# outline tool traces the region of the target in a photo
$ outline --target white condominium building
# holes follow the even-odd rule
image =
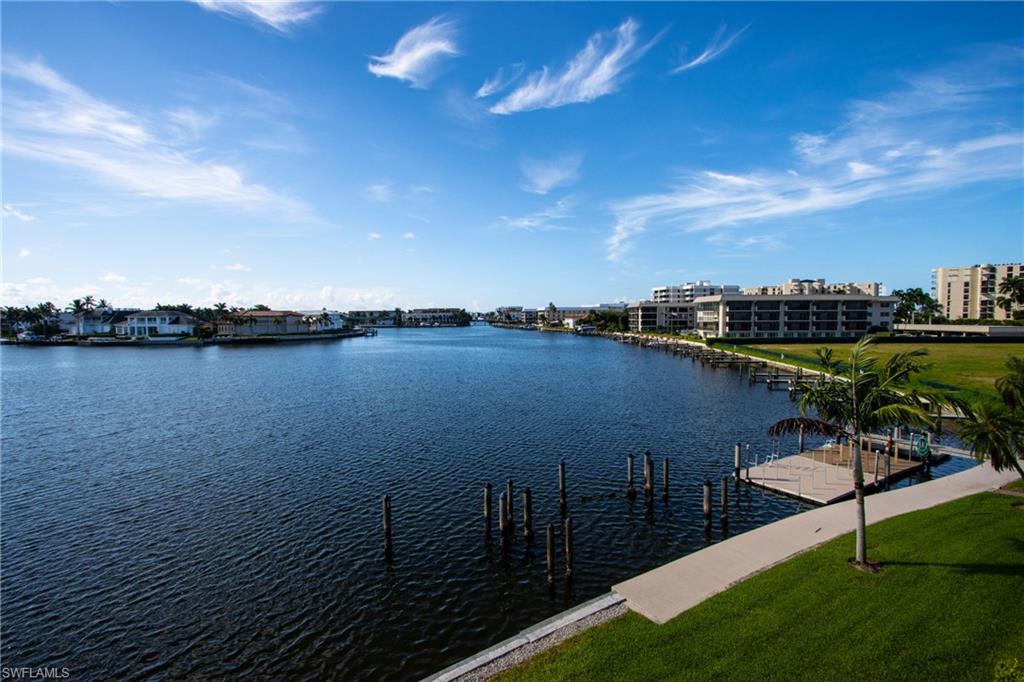
[[[703,297],[695,301],[695,321],[697,332],[703,337],[732,338],[797,338],[820,337],[859,337],[873,330],[891,330],[893,308],[898,299],[894,296],[875,296],[860,294],[760,294],[756,295],[741,294]]]
[[[879,296],[882,288],[881,283],[874,282],[848,283],[828,283],[823,279],[798,279],[794,278],[782,284],[743,288],[743,293],[747,295],[804,295],[827,294],[842,294],[851,295],[858,294],[874,296]]]
[[[967,319],[987,319],[1004,320],[1013,317],[1006,310],[997,305],[1000,284],[1008,278],[1024,276],[1024,263],[1007,264],[979,264],[961,267],[936,268],[932,270],[932,294],[942,308],[943,314],[948,320]]]
[[[686,283],[676,286],[665,286],[653,288],[651,300],[656,303],[666,303],[677,304],[693,302],[697,297],[720,294],[739,293],[740,289],[737,285],[716,285],[706,280]]]

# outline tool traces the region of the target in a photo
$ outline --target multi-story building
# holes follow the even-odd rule
[[[739,294],[703,297],[695,300],[695,323],[697,332],[703,337],[741,338],[859,337],[873,330],[891,330],[893,308],[898,299],[894,296],[874,296],[862,294]]]
[[[523,314],[524,310],[523,306],[500,306],[495,311],[497,322],[519,323],[523,322]]]
[[[351,328],[352,324],[351,320],[346,313],[339,311],[329,311],[325,308],[318,310],[308,310],[298,311],[307,319],[313,318],[309,326],[311,331],[336,331]]]
[[[306,321],[310,316],[299,312],[287,310],[246,310],[233,313],[229,316],[217,321],[217,331],[218,335],[239,336],[251,336],[307,333],[312,330],[310,324]]]
[[[988,319],[1003,320],[1011,318],[1012,314],[997,305],[1000,284],[1009,277],[1024,276],[1024,264],[1014,263],[1012,264],[977,264],[972,266],[939,268],[932,269],[932,295],[942,308],[943,314],[948,320],[969,319]]]
[[[629,304],[627,309],[630,331],[635,332],[664,331],[675,333],[685,333],[694,329],[694,303],[642,301]]]
[[[782,284],[743,288],[743,295],[803,295],[834,294],[879,296],[882,289],[881,283],[874,282],[848,283],[828,283],[823,279],[798,279],[794,278]]]
[[[354,310],[348,311],[348,315],[353,324],[358,326],[387,327],[399,326],[401,324],[402,314],[399,309],[392,309],[390,310]]]
[[[711,295],[739,293],[740,289],[737,285],[715,285],[705,279],[700,281],[686,283],[676,286],[668,286],[656,287],[652,289],[651,301],[657,303],[670,303],[675,304],[692,302],[698,297]]]
[[[193,334],[200,321],[187,313],[173,310],[150,310],[130,313],[124,319],[114,324],[115,333],[120,336],[141,337],[146,337],[166,335],[174,335],[185,336]]]

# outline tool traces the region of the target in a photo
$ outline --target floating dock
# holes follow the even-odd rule
[[[788,456],[778,457],[748,468],[743,472],[744,480],[751,485],[815,504],[825,505],[854,497],[854,483],[852,467],[852,445],[831,445]],[[909,458],[889,457],[883,453],[872,452],[865,449],[862,453],[865,490],[883,489],[888,484],[917,472],[927,466],[924,461]],[[887,478],[886,459],[889,464]]]

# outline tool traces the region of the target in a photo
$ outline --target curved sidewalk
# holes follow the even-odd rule
[[[706,599],[751,576],[816,546],[855,529],[855,502],[851,500],[805,512],[733,537],[614,586],[613,591],[626,599],[628,607],[656,623],[662,624]],[[995,489],[1018,477],[1014,471],[997,472],[987,464],[963,472],[925,483],[867,497],[865,503],[868,524],[977,493]]]

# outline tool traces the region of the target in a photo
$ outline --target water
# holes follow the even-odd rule
[[[762,456],[771,445],[763,433],[773,421],[795,412],[785,393],[748,386],[734,371],[706,369],[663,353],[587,338],[473,327],[460,329],[382,330],[379,337],[276,347],[142,348],[4,348],[0,357],[2,388],[2,654],[5,666],[67,666],[77,679],[217,677],[408,680],[427,675],[574,604],[608,591],[611,585],[722,538],[717,519],[709,539],[702,528],[700,481],[717,480],[731,468],[733,442],[749,442]],[[538,540],[531,549],[520,537],[504,558],[498,546],[484,543],[481,486],[494,484],[494,507],[507,476],[516,482],[516,514],[521,514],[519,489],[532,487]],[[565,458],[575,539],[575,577],[570,591],[560,578],[553,593],[547,587],[542,536],[548,522],[557,522],[557,461]],[[672,494],[646,514],[643,502],[623,496],[626,450],[654,452],[660,493],[661,457],[672,457]],[[796,502],[743,487],[731,497],[730,532],[738,533],[802,510]],[[381,495],[393,496],[395,562],[382,562]]]

